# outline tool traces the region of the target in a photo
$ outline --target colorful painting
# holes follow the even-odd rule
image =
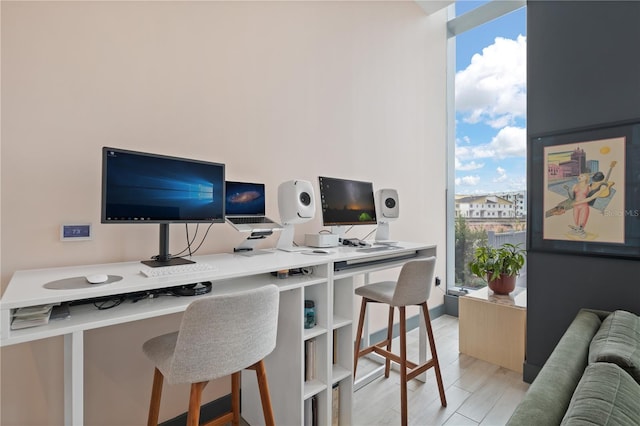
[[[640,119],[573,130],[569,130],[532,136],[528,148],[528,187],[530,192],[528,198],[528,251],[563,252],[571,254],[618,257],[640,259]]]
[[[625,215],[615,213],[624,211],[625,165],[625,137],[614,138],[547,147],[544,148],[545,168],[544,218],[543,239],[587,241],[595,241],[624,244],[625,240]]]

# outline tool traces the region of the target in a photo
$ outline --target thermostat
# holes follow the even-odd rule
[[[84,241],[92,239],[91,230],[91,223],[81,223],[79,224],[62,224],[60,230],[60,237],[61,241]]]

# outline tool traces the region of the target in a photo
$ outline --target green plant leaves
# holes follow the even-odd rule
[[[495,279],[502,275],[514,276],[518,274],[520,270],[524,265],[526,251],[520,247],[520,244],[515,245],[510,243],[506,243],[498,248],[491,247],[484,245],[476,248],[474,258],[469,264],[470,269],[473,274],[481,278],[485,278],[490,281]]]

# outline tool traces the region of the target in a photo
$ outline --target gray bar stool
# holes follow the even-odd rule
[[[275,348],[276,343],[279,300],[279,290],[274,284],[255,289],[226,295],[205,296],[194,301],[185,310],[179,331],[152,338],[143,344],[143,352],[155,364],[155,368],[148,420],[148,425],[157,425],[164,377],[171,384],[190,383],[191,387],[187,422],[187,426],[199,425],[201,394],[208,381],[230,375],[232,379],[232,411],[222,415],[209,424],[219,425],[231,422],[238,426],[240,419],[240,372],[244,369],[251,369],[256,371],[266,425],[275,425],[263,359]]]
[[[387,281],[368,284],[356,289],[354,294],[362,296],[362,300],[354,353],[354,379],[359,357],[374,352],[385,357],[385,377],[389,378],[390,362],[394,361],[400,365],[401,403],[401,415],[402,425],[407,426],[407,382],[430,368],[434,367],[442,406],[446,408],[446,400],[427,303],[434,276],[436,257],[431,257],[424,259],[413,260],[404,264],[401,270],[397,281]],[[431,359],[420,365],[407,360],[406,349],[406,317],[405,306],[420,305],[425,319],[431,354]],[[386,340],[362,349],[360,348],[367,303],[384,303],[389,305],[388,331]],[[400,311],[400,356],[391,352],[394,309],[396,306]]]

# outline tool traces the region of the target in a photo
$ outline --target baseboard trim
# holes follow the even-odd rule
[[[210,421],[231,410],[231,393],[201,406],[200,423],[203,424]],[[186,412],[171,419],[161,423],[160,426],[186,426],[187,414]]]
[[[459,296],[455,296],[446,294],[444,296],[444,304],[445,310],[447,315],[449,315],[457,317],[459,316],[459,312],[458,307]]]
[[[525,361],[523,365],[523,381],[527,383],[532,383],[539,373],[541,371],[542,367],[528,363]]]

